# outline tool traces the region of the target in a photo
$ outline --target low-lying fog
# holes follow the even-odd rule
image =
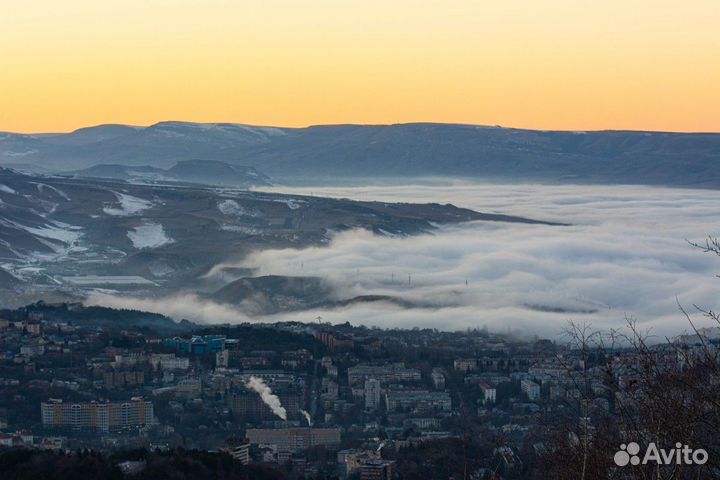
[[[442,228],[433,234],[402,238],[381,237],[362,230],[338,234],[327,246],[303,249],[266,250],[249,256],[240,265],[258,268],[257,274],[320,276],[331,280],[344,295],[383,294],[397,296],[430,308],[405,309],[387,304],[366,304],[328,311],[305,311],[255,319],[261,321],[285,320],[314,321],[320,315],[324,321],[407,328],[418,326],[450,330],[486,326],[497,331],[510,329],[530,334],[552,335],[561,330],[569,319],[588,322],[599,328],[622,326],[629,315],[658,335],[673,335],[689,329],[678,308],[678,302],[692,310],[692,304],[710,308],[716,306],[719,283],[720,259],[691,247],[686,240],[701,242],[709,235],[716,235],[720,221],[720,192],[631,186],[567,186],[471,184],[461,182],[445,185],[405,185],[401,186],[276,188],[277,192],[342,197],[365,200],[451,203],[485,212],[494,212],[573,224],[567,227],[483,222]],[[249,319],[229,308],[188,296],[157,300],[94,296],[92,302],[111,306],[134,307],[204,322],[241,322]],[[698,316],[698,325],[709,325]]]

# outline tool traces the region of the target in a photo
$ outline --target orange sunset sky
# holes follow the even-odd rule
[[[213,121],[286,126],[337,123],[455,122],[546,129],[631,129],[685,131],[720,131],[720,3],[716,0],[303,0],[29,0],[0,0],[0,131],[64,131],[101,123],[151,124],[163,120]]]

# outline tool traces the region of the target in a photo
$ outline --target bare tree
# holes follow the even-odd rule
[[[657,338],[640,329],[634,319],[627,317],[624,331],[596,332],[589,325],[570,323],[565,332],[574,362],[567,358],[563,359],[569,383],[578,394],[575,402],[571,402],[568,415],[555,415],[545,427],[549,453],[544,457],[538,477],[564,479],[691,479],[720,478],[720,350],[717,339],[709,328],[699,328],[694,315],[701,315],[720,331],[720,316],[713,311],[695,305],[692,315],[678,303],[679,311],[689,326],[691,333],[674,338]],[[646,449],[651,443],[666,451],[682,448],[701,449],[707,451],[707,461],[702,465],[690,465],[674,456],[670,462],[619,466],[613,459],[615,453],[633,442]],[[704,244],[691,244],[702,251],[720,256],[720,241],[709,237]]]

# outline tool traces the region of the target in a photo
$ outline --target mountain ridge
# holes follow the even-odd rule
[[[131,166],[119,164],[98,164],[85,169],[65,172],[69,175],[81,177],[115,179],[130,181],[157,182],[187,182],[211,185],[240,187],[244,188],[266,186],[271,186],[271,179],[255,168],[241,165],[233,165],[215,160],[208,160],[197,159],[179,161],[169,168],[163,168],[146,165]]]
[[[230,126],[287,130],[301,130],[320,127],[387,127],[409,125],[439,125],[508,130],[567,133],[601,133],[605,132],[691,135],[720,135],[720,131],[694,131],[654,130],[621,128],[617,129],[610,128],[602,129],[546,129],[518,127],[499,125],[465,123],[461,122],[444,122],[418,121],[394,123],[356,123],[352,122],[311,124],[303,126],[259,125],[237,122],[196,122],[188,120],[163,120],[147,125],[136,125],[117,123],[103,123],[85,126],[64,132],[53,131],[43,132],[18,132],[7,130],[0,131],[0,135],[21,135],[31,137],[42,137],[67,135],[84,131],[118,127],[139,130],[165,125],[176,124]]]
[[[0,134],[0,163],[63,171],[110,163],[129,166],[146,165],[163,168],[184,160],[202,159],[253,167],[277,180],[288,184],[334,178],[404,178],[436,176],[491,180],[660,185],[711,188],[720,188],[720,174],[715,167],[720,161],[720,133],[653,132],[620,130],[578,131],[533,130],[459,124],[417,123],[386,125],[323,125],[300,128],[266,127],[226,123],[205,124],[172,121],[141,127],[109,125],[80,129],[67,134]]]

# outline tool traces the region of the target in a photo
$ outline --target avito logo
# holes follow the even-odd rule
[[[616,465],[623,467],[629,465],[645,465],[649,463],[655,463],[661,465],[681,464],[688,465],[702,465],[706,463],[708,459],[708,453],[703,449],[691,449],[688,445],[684,445],[680,442],[676,443],[674,449],[659,449],[654,442],[649,443],[644,455],[640,456],[640,447],[638,443],[634,442],[620,445],[620,450],[615,453],[614,458]]]

